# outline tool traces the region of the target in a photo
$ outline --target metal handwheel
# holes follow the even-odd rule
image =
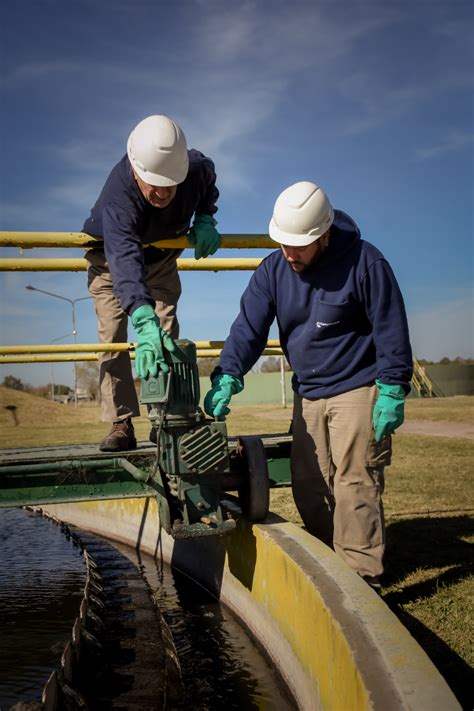
[[[269,480],[268,465],[264,446],[261,439],[257,436],[244,436],[239,438],[237,447],[238,455],[242,460],[239,469],[241,476],[241,482],[238,489],[239,500],[242,512],[246,519],[252,522],[262,521],[267,516],[269,509]]]

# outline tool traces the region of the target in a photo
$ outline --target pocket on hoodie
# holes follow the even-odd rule
[[[315,325],[316,329],[321,335],[325,334],[329,335],[333,333],[337,333],[345,330],[345,326],[349,320],[350,316],[354,314],[354,307],[348,300],[340,303],[330,303],[319,299],[316,311],[316,320]]]

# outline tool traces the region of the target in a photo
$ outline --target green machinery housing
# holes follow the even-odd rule
[[[169,370],[141,381],[140,401],[147,406],[151,427],[150,442],[140,444],[136,450],[120,453],[103,453],[89,445],[10,450],[0,452],[0,507],[134,497],[155,497],[159,504],[161,525],[175,538],[222,534],[232,531],[236,522],[222,502],[226,492],[235,492],[243,515],[250,521],[263,520],[268,512],[270,487],[290,485],[289,462],[291,439],[290,434],[228,437],[225,420],[209,419],[200,408],[199,377],[195,344],[188,340],[178,340],[176,352],[166,354]]]

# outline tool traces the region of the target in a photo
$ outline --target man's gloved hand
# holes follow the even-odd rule
[[[147,304],[139,307],[132,313],[131,318],[132,323],[138,335],[138,341],[135,351],[136,355],[135,360],[135,370],[138,377],[145,378],[149,375],[156,377],[159,369],[166,373],[169,371],[169,367],[164,358],[164,349],[170,352],[175,352],[176,345],[172,338],[161,328],[159,319],[152,306]]]
[[[221,238],[215,227],[217,223],[215,219],[209,215],[196,215],[192,226],[189,231],[188,236],[189,242],[195,249],[195,258],[198,259],[214,254],[220,246],[221,242]]]
[[[376,384],[379,390],[379,394],[374,407],[373,414],[373,424],[375,432],[375,438],[378,443],[385,435],[391,434],[404,422],[404,404],[406,395],[404,388],[400,385],[389,385],[376,380]]]
[[[227,416],[231,410],[227,407],[231,399],[232,395],[236,394],[242,391],[244,386],[240,379],[230,374],[218,374],[212,378],[212,389],[205,395],[204,406],[205,412],[212,417]]]

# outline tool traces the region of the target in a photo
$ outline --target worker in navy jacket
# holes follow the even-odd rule
[[[391,463],[391,435],[403,421],[404,400],[410,389],[412,358],[404,303],[392,269],[379,250],[361,238],[357,225],[346,213],[333,209],[325,193],[313,183],[301,182],[287,188],[277,199],[269,229],[270,237],[281,245],[280,250],[272,253],[258,267],[242,297],[240,311],[232,326],[217,366],[211,376],[212,388],[205,397],[205,411],[212,416],[228,415],[230,398],[243,389],[244,377],[260,356],[266,344],[271,324],[277,318],[281,347],[293,371],[294,408],[292,426],[293,439],[291,461],[293,495],[306,529],[335,549],[345,561],[375,588],[380,588],[385,540],[382,499],[385,466]]]
[[[157,240],[179,238],[186,234],[197,259],[214,253],[221,244],[214,217],[218,193],[213,162],[197,150],[188,150],[184,134],[174,121],[164,116],[154,115],[143,119],[133,130],[128,138],[127,153],[112,170],[83,228],[86,233],[103,238],[103,246],[87,250],[89,291],[94,298],[101,342],[127,342],[127,324],[130,317],[138,338],[135,362],[136,374],[140,377],[157,374],[158,369],[168,370],[164,358],[164,348],[173,352],[179,332],[177,305],[181,290],[176,260],[182,249],[159,249],[149,245]],[[129,355],[124,352],[100,354],[100,382],[103,420],[112,423],[112,429],[99,445],[102,451],[118,451],[136,448],[136,441],[131,417],[139,416],[139,406],[133,381]]]

